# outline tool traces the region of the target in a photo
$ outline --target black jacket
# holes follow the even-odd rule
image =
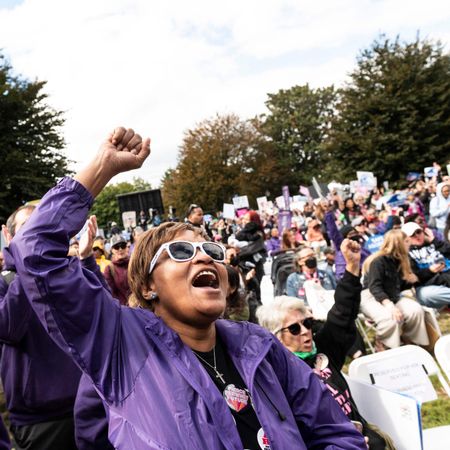
[[[388,299],[395,303],[399,300],[401,291],[411,288],[413,286],[402,279],[401,271],[399,271],[400,265],[399,261],[390,256],[379,256],[373,260],[367,273],[364,278],[364,288],[369,288],[370,293],[374,296],[376,300],[380,302],[385,299]]]
[[[358,421],[363,424],[363,435],[368,436],[371,450],[384,450],[385,442],[382,437],[367,427],[367,423],[358,410],[351,395],[350,389],[341,372],[348,351],[354,343],[356,336],[356,329],[355,320],[359,311],[362,287],[359,278],[346,271],[343,277],[339,282],[335,291],[335,303],[329,312],[325,323],[314,336],[317,349],[317,355],[305,361],[316,373],[326,385],[337,402],[350,420]],[[314,367],[321,354],[327,355],[329,361],[327,367],[320,370]]]

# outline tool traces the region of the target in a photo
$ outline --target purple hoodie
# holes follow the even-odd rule
[[[118,306],[94,275],[66,257],[69,237],[82,228],[93,199],[83,186],[67,177],[48,193],[11,244],[19,273],[33,307],[50,334],[91,378],[109,410],[109,439],[117,449],[143,449],[242,450],[242,444],[231,413],[222,395],[191,349],[184,344],[176,333],[150,311]],[[284,347],[275,337],[258,326],[247,323],[216,320],[216,327],[227,351],[249,390],[256,413],[273,450],[318,448],[327,449],[367,449],[363,438],[345,416],[326,388],[308,367]]]
[[[10,450],[11,448],[9,437],[1,416],[0,417],[0,450]]]

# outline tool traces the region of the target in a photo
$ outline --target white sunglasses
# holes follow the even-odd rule
[[[151,274],[159,258],[165,249],[171,259],[177,262],[186,262],[192,260],[196,253],[197,248],[217,262],[225,263],[225,256],[226,252],[224,246],[218,243],[205,241],[206,242],[173,241],[162,244],[152,259],[150,265],[149,274]]]

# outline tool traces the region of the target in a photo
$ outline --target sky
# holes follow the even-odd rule
[[[266,94],[308,83],[314,88],[331,85],[341,86],[355,67],[358,52],[369,46],[381,34],[394,39],[398,34],[402,40],[413,41],[419,31],[421,37],[441,41],[449,52],[450,36],[450,2],[446,0],[237,0],[219,1],[215,0],[0,0],[0,48],[18,74],[31,80],[47,80],[45,91],[49,95],[48,104],[65,112],[66,121],[63,131],[67,145],[66,152],[74,170],[81,168],[92,158],[100,143],[115,126],[125,125],[152,139],[152,155],[140,170],[117,176],[113,182],[128,180],[139,175],[156,187],[166,170],[176,166],[178,151],[185,131],[193,128],[201,121],[219,114],[234,113],[245,119],[265,112]]]

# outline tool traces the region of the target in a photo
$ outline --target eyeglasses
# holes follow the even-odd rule
[[[418,236],[424,233],[422,229],[419,230],[419,229],[415,231],[412,235],[413,236]]]
[[[163,244],[158,250],[150,262],[149,274],[153,271],[158,259],[164,250],[166,250],[169,256],[173,261],[180,262],[186,262],[192,260],[196,253],[196,249],[198,248],[205,254],[217,262],[225,262],[225,253],[226,255],[225,247],[218,243],[212,242],[200,242],[178,241],[172,241]]]
[[[289,327],[282,328],[275,332],[274,334],[288,330],[292,335],[296,336],[300,334],[301,330],[301,325],[308,330],[312,329],[313,321],[314,319],[310,317],[303,320],[304,321],[294,323],[288,326]]]
[[[119,243],[113,246],[112,248],[116,250],[121,249],[123,250],[124,249],[127,247],[127,243],[123,242],[122,242],[120,243]]]

